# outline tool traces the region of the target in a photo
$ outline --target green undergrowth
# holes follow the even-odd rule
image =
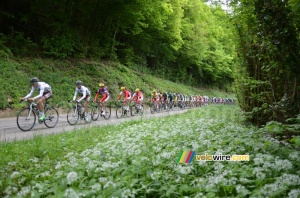
[[[19,99],[29,93],[31,87],[29,81],[31,77],[37,77],[42,81],[49,83],[52,87],[53,95],[52,103],[59,107],[65,107],[73,97],[75,89],[75,84],[76,80],[80,80],[91,90],[93,99],[98,88],[98,83],[103,82],[107,86],[111,94],[111,99],[116,99],[120,91],[119,86],[125,86],[132,91],[139,87],[144,93],[144,97],[149,99],[152,89],[160,90],[161,92],[170,91],[177,93],[193,94],[198,94],[211,96],[230,97],[234,97],[232,93],[226,93],[216,89],[203,88],[199,87],[198,88],[176,83],[156,77],[151,75],[149,69],[142,67],[131,67],[136,69],[134,70],[115,62],[104,61],[78,60],[61,61],[50,59],[23,59],[14,60],[6,60],[0,59],[0,84],[4,87],[0,91],[0,111],[7,108],[18,109],[23,105],[19,103]]]
[[[116,125],[90,128],[70,132],[11,143],[1,143],[0,181],[0,197],[18,197],[182,197],[186,196],[191,197],[296,197],[300,195],[300,164],[299,146],[292,145],[285,141],[280,141],[262,133],[255,127],[245,126],[238,107],[233,106],[210,106],[192,110],[179,115],[142,120],[131,121]],[[177,159],[182,151],[194,151],[200,155],[208,154],[213,155],[250,155],[250,161],[197,161],[195,157],[190,163],[178,163]]]

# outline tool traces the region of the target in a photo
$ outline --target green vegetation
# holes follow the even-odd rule
[[[70,132],[11,143],[0,143],[0,166],[0,196],[21,197],[29,196],[40,197],[91,197],[95,196],[108,197],[181,197],[185,196],[196,197],[296,197],[300,195],[299,187],[300,183],[300,169],[299,147],[284,140],[280,141],[260,132],[256,127],[244,126],[244,121],[240,115],[240,109],[235,106],[212,106],[191,110],[185,114],[148,120],[139,120],[111,126],[98,127]],[[250,161],[238,162],[200,162],[194,159],[191,164],[176,163],[179,153],[183,150],[192,150],[199,154],[224,154],[222,155],[250,154]]]
[[[133,0],[129,1],[113,0],[90,0],[89,2],[79,1],[55,0],[50,2],[46,0],[21,2],[12,0],[2,4],[0,28],[0,57],[9,59],[14,56],[21,57],[37,57],[62,59],[77,58],[101,59],[119,61],[125,65],[134,65],[146,67],[162,78],[195,86],[200,84],[228,88],[233,80],[232,72],[234,67],[236,58],[233,27],[229,22],[229,16],[219,7],[213,8],[198,0],[179,0],[175,1],[163,0]]]
[[[248,112],[248,119],[252,121],[256,125],[260,126],[271,120],[286,123],[287,119],[297,116],[300,112],[300,19],[300,4],[299,0],[280,1],[274,0],[261,1],[259,0],[241,1],[231,2],[236,14],[233,18],[233,22],[236,24],[239,35],[238,53],[240,58],[237,74],[236,83],[237,96],[241,106],[244,111]]]
[[[100,62],[84,60],[77,62],[40,59],[20,59],[17,61],[12,61],[0,60],[0,66],[2,69],[0,72],[1,77],[0,82],[4,88],[0,90],[0,109],[11,108],[20,108],[22,104],[18,100],[29,92],[31,88],[29,81],[32,77],[36,76],[40,78],[40,80],[48,83],[52,86],[54,95],[53,99],[53,103],[60,107],[65,107],[73,97],[75,89],[75,83],[79,78],[92,92],[92,96],[93,98],[100,82],[104,82],[107,86],[112,95],[112,99],[116,99],[120,91],[119,86],[126,86],[132,91],[138,87],[143,91],[146,97],[150,97],[151,91],[153,89],[164,91],[172,91],[177,93],[210,95],[232,97],[233,93],[227,93],[213,89],[202,89],[189,86],[182,84],[176,83],[150,75],[152,74],[145,68],[141,67],[137,70],[134,70],[119,63],[104,61]]]
[[[112,91],[116,93],[116,83],[126,81],[130,87],[135,84],[119,74],[129,72],[143,74],[151,74],[160,78],[195,87],[213,87],[227,91],[231,90],[232,82],[242,110],[248,113],[248,118],[253,123],[259,126],[273,120],[283,123],[289,118],[297,116],[300,111],[300,30],[300,0],[288,0],[284,1],[274,0],[228,0],[229,11],[225,12],[220,5],[224,1],[214,0],[178,0],[174,1],[164,0],[133,0],[129,1],[113,0],[104,0],[76,1],[58,0],[23,1],[11,0],[2,4],[0,27],[0,57],[5,60],[14,60],[25,57],[45,59],[54,58],[53,63],[35,64],[36,68],[41,67],[45,69],[50,66],[54,72],[65,69],[60,67],[71,66],[82,69],[86,75],[81,77],[87,82],[88,75],[99,70],[98,64],[82,62],[77,60],[83,59],[121,63],[112,65],[118,68],[120,72],[113,72],[117,80],[113,76]],[[156,82],[145,78],[145,82],[137,81],[138,86],[145,83],[152,87]],[[5,96],[1,96],[1,102],[0,107],[8,107]],[[63,60],[70,61],[59,66],[55,60]],[[66,75],[56,80],[62,79],[70,76]],[[44,75],[53,76],[52,72]],[[67,86],[65,81],[62,86]]]

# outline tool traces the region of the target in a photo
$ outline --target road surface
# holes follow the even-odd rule
[[[107,124],[115,124],[127,121],[139,119],[148,119],[154,117],[159,117],[177,114],[186,112],[186,110],[181,110],[166,112],[151,114],[149,110],[145,111],[143,116],[136,115],[125,118],[117,119],[115,114],[117,113],[113,109],[111,113],[111,117],[108,121],[101,117],[96,121],[92,121],[91,123],[87,123],[83,120],[79,120],[77,124],[72,126],[67,122],[67,118],[66,114],[59,115],[59,119],[58,123],[55,128],[48,128],[43,124],[39,124],[37,121],[32,131],[24,132],[19,129],[16,122],[16,117],[8,118],[4,118],[0,119],[0,142],[10,142],[19,140],[30,139],[35,136],[42,135],[48,135],[62,133],[67,131],[71,131],[79,129],[82,129],[95,126],[103,126]]]

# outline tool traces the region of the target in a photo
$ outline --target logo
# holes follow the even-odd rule
[[[178,156],[177,161],[177,163],[184,163],[188,164],[191,163],[194,158],[195,157],[197,161],[250,161],[250,156],[248,155],[225,155],[221,154],[215,155],[210,155],[206,153],[203,155],[197,155],[196,156],[195,151],[181,151]]]
[[[195,155],[195,151],[181,151],[178,157],[177,162],[178,163],[187,163],[187,164],[191,163]]]

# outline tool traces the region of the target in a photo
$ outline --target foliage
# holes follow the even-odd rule
[[[0,179],[0,196],[4,196],[69,197],[91,197],[95,196],[108,197],[233,197],[299,197],[300,174],[299,169],[299,153],[297,147],[264,135],[254,127],[246,127],[241,123],[240,109],[233,106],[211,106],[190,111],[186,114],[148,120],[133,121],[110,126],[90,128],[46,137],[38,137],[34,139],[18,142],[1,144]],[[250,161],[240,162],[209,162],[193,160],[191,164],[175,163],[181,150],[192,150],[199,154],[250,154]]]
[[[267,125],[263,127],[262,130],[272,134],[274,136],[276,136],[282,138],[282,137],[290,139],[291,144],[292,143],[295,143],[296,145],[300,145],[300,114],[295,118],[290,118],[286,120],[286,123],[289,123],[287,124],[283,124],[276,121],[271,121],[266,124]]]
[[[283,123],[286,119],[297,115],[300,111],[300,105],[299,101],[300,91],[300,71],[299,67],[300,61],[300,46],[299,17],[299,13],[293,13],[298,4],[294,4],[294,9],[290,7],[289,1],[279,1],[273,0],[263,1],[253,0],[251,1],[231,1],[234,9],[233,14],[233,19],[239,34],[239,47],[240,67],[236,72],[236,80],[235,84],[236,88],[237,96],[243,110],[250,113],[249,118],[254,124],[261,125],[272,120]]]
[[[234,27],[228,23],[230,18],[222,9],[207,6],[203,1],[191,0],[178,0],[174,1],[164,0],[133,0],[129,1],[111,0],[92,0],[88,2],[79,1],[55,0],[50,2],[45,0],[35,1],[24,1],[20,3],[15,0],[3,3],[1,15],[0,30],[8,40],[3,45],[12,52],[14,56],[38,57],[64,59],[75,58],[87,58],[117,60],[126,65],[134,65],[145,66],[153,72],[151,73],[162,78],[195,86],[204,85],[216,86],[220,88],[226,87],[233,81],[232,70],[235,65],[236,54],[233,39]]]
[[[75,82],[79,79],[91,90],[93,98],[100,82],[105,83],[111,95],[112,100],[116,99],[120,91],[120,86],[125,86],[131,91],[132,91],[139,87],[144,93],[145,99],[150,98],[151,90],[155,89],[163,91],[171,91],[179,93],[180,92],[188,94],[198,94],[215,95],[227,97],[233,97],[231,92],[227,93],[217,90],[191,87],[183,84],[177,84],[173,82],[153,76],[150,73],[146,68],[139,67],[137,71],[131,69],[117,62],[99,62],[88,60],[61,61],[50,59],[30,59],[6,60],[0,59],[0,65],[1,69],[0,73],[1,77],[0,82],[4,88],[0,92],[0,109],[11,108],[19,108],[23,105],[19,101],[20,98],[25,96],[31,89],[29,82],[30,78],[36,76],[42,81],[46,82],[52,87],[53,93],[53,98],[49,101],[59,107],[66,107],[66,105],[73,97],[75,89]]]

